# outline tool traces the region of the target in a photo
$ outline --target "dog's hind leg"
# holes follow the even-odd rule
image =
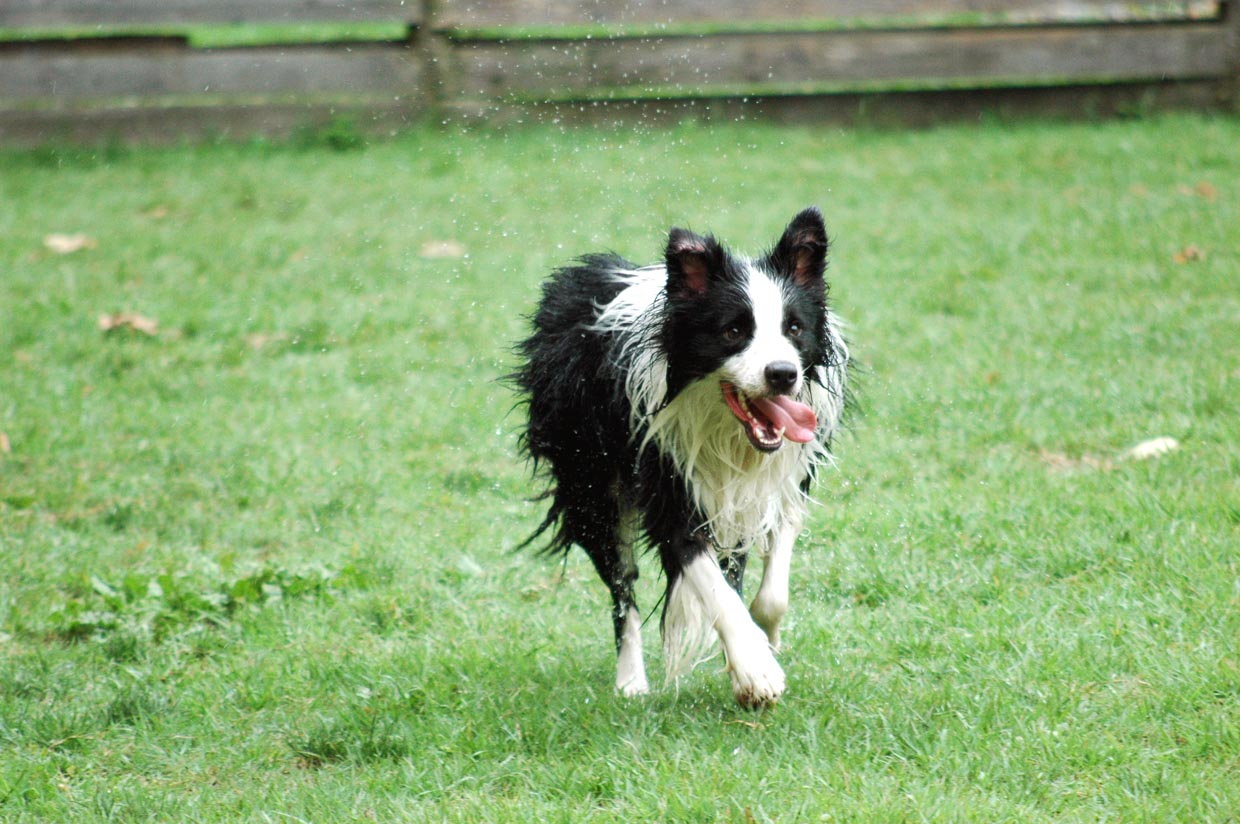
[[[650,691],[645,671],[641,633],[641,617],[636,605],[633,589],[638,576],[636,553],[636,534],[637,514],[630,510],[623,510],[620,515],[617,547],[622,581],[620,587],[612,589],[618,658],[616,685],[617,690],[627,696],[643,694]]]
[[[614,528],[588,545],[583,544],[601,578],[608,587],[613,601],[612,615],[617,655],[616,689],[628,697],[647,693],[649,689],[643,658],[641,633],[641,616],[636,604],[634,591],[638,573],[636,554],[638,518],[628,507],[618,506],[614,512]]]

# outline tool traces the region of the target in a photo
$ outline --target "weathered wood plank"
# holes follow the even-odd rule
[[[330,46],[263,47],[210,50],[190,49],[174,40],[156,40],[144,48],[117,48],[85,41],[71,49],[16,45],[0,50],[0,98],[11,102],[42,100],[75,101],[115,97],[144,98],[177,95],[215,95],[248,94],[291,95],[316,92],[363,93],[381,91],[403,94],[424,92],[424,64],[417,50],[403,44],[357,44],[346,47]]]
[[[595,124],[612,126],[639,123],[645,126],[671,125],[690,118],[698,122],[768,121],[805,124],[838,123],[858,125],[925,126],[954,121],[974,121],[985,113],[1007,118],[1086,118],[1111,117],[1166,110],[1225,111],[1229,99],[1214,80],[1025,87],[971,88],[897,92],[690,98],[536,102],[461,101],[439,109],[437,117],[468,123],[481,122],[493,124],[542,122],[560,124]]]
[[[806,124],[826,123],[906,126],[922,126],[963,120],[969,122],[986,113],[1010,117],[1102,117],[1169,109],[1211,110],[1227,104],[1214,81],[1188,81],[1038,88],[1013,88],[905,93],[819,95],[665,101],[651,100],[523,105],[466,102],[436,112],[436,118],[448,117],[467,122],[506,123],[540,120],[563,124],[673,124],[689,118],[705,122],[760,120]],[[398,101],[352,98],[349,102],[246,105],[228,103],[208,106],[66,109],[0,109],[0,145],[41,145],[49,141],[92,144],[114,140],[146,144],[205,138],[246,139],[258,134],[279,136],[330,124],[343,116],[366,134],[389,135],[418,123],[430,110],[413,98]]]
[[[626,0],[435,0],[430,25],[439,30],[568,24],[744,23],[758,21],[785,21],[830,20],[846,18],[928,17],[958,14],[1006,14],[1021,19],[1050,20],[1092,18],[1105,20],[1118,12],[1129,13],[1128,5],[1110,0],[637,0],[633,2]],[[1189,16],[1189,2],[1160,4],[1172,16]]]
[[[1186,79],[1224,76],[1231,61],[1227,32],[1221,24],[1148,24],[1144,25],[1066,26],[973,29],[852,31],[787,34],[745,34],[726,36],[593,39],[581,41],[469,41],[454,45],[451,75],[457,78],[455,93],[467,97],[543,96],[562,99],[606,97],[608,89],[656,91],[676,87],[710,94],[711,87],[854,84],[858,87],[885,81],[919,81],[931,88],[942,81],[1050,83]]]
[[[0,5],[0,28],[78,26],[112,26],[166,24],[293,23],[310,22],[405,22],[418,25],[423,18],[424,0],[1,0]]]
[[[259,135],[280,137],[328,126],[344,118],[363,135],[389,136],[418,124],[430,110],[426,98],[352,97],[346,101],[305,100],[289,103],[254,103],[221,102],[217,105],[62,108],[6,109],[0,106],[0,145],[39,145],[48,142],[96,143],[115,140],[148,145],[208,137],[243,140]]]

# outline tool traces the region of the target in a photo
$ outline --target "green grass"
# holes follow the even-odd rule
[[[1240,807],[1240,360],[1239,356],[1240,120],[1183,116],[1097,125],[995,124],[898,133],[746,124],[595,130],[532,126],[507,132],[426,131],[342,152],[315,143],[0,153],[0,433],[0,697],[0,818],[6,821],[466,821],[1230,821]],[[804,204],[821,205],[833,237],[833,294],[861,362],[860,404],[795,561],[785,701],[759,715],[735,708],[717,660],[639,702],[615,698],[607,597],[580,553],[561,566],[512,549],[541,515],[525,498],[538,489],[513,449],[520,416],[500,382],[547,269],[583,252],[608,248],[649,261],[671,222],[713,231],[743,250],[765,247]],[[126,310],[157,320],[159,332],[99,331],[97,316]],[[1182,448],[1152,462],[1118,460],[1126,446],[1163,434]],[[43,247],[48,233],[86,233],[96,246],[61,256]],[[649,566],[639,597],[652,607],[660,584]],[[658,673],[655,621],[649,624],[648,664]]]

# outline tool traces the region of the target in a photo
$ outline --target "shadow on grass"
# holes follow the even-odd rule
[[[354,687],[329,711],[321,712],[302,729],[288,731],[285,741],[302,767],[316,768],[342,762],[360,764],[394,760],[448,764],[454,761],[502,763],[511,758],[546,760],[611,750],[622,740],[654,736],[677,738],[717,734],[722,725],[762,726],[766,714],[741,710],[733,701],[727,677],[718,671],[718,661],[708,662],[682,681],[638,698],[621,697],[612,690],[613,663],[606,649],[580,663],[579,647],[552,650],[542,645],[513,647],[501,653],[479,648],[457,648],[428,668],[424,662],[410,662],[410,668],[425,673],[413,679],[399,669],[388,674],[379,687]]]

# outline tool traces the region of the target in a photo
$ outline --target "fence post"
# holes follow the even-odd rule
[[[442,95],[441,91],[443,71],[440,38],[435,21],[438,3],[434,0],[422,0],[421,5],[422,16],[418,32],[420,57],[423,63],[430,111],[437,114],[441,103]]]
[[[446,25],[442,21],[442,7],[447,0],[423,0],[423,17],[424,57],[429,89],[429,109],[439,118],[449,109],[459,90],[455,71],[452,46]]]
[[[1225,106],[1233,112],[1240,112],[1240,0],[1225,0],[1221,3],[1220,12],[1227,30],[1229,76],[1222,79],[1222,92]]]

